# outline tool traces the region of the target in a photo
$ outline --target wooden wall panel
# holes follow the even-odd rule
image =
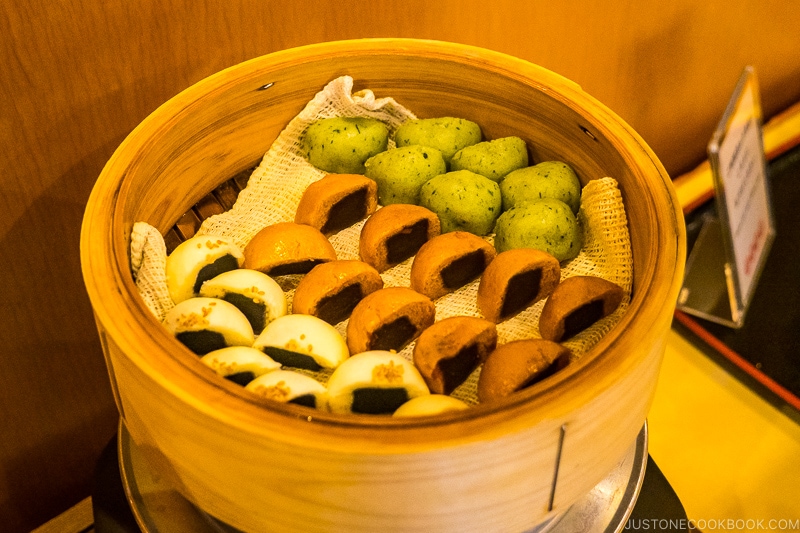
[[[80,275],[78,243],[82,212],[94,180],[120,140],[155,107],[188,85],[227,66],[279,49],[328,40],[369,37],[419,37],[473,44],[520,56],[572,79],[628,121],[646,139],[673,175],[686,171],[705,158],[705,146],[744,65],[754,64],[759,75],[766,114],[774,114],[800,99],[800,11],[793,3],[776,0],[639,2],[629,0],[545,2],[398,1],[346,2],[293,0],[210,2],[188,0],[79,2],[33,0],[11,1],[0,4],[0,284],[0,512],[0,530],[26,531],[87,496],[96,457],[115,430],[116,418],[91,312]]]

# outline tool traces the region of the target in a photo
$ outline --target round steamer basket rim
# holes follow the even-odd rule
[[[130,359],[149,370],[151,378],[190,406],[254,431],[274,434],[274,427],[290,425],[292,431],[280,432],[287,440],[296,439],[306,446],[324,440],[328,448],[334,440],[317,438],[324,432],[348,448],[356,440],[381,443],[387,453],[395,440],[406,447],[411,443],[469,441],[478,426],[485,431],[475,438],[486,439],[486,429],[499,435],[505,431],[503,422],[523,416],[533,420],[553,417],[569,411],[570,402],[561,403],[567,388],[585,380],[595,380],[602,374],[602,388],[612,385],[611,369],[625,364],[623,354],[635,349],[638,340],[621,333],[641,323],[644,332],[659,316],[656,305],[642,313],[645,288],[651,288],[657,270],[671,281],[647,296],[666,303],[676,299],[683,266],[683,248],[678,245],[684,228],[677,223],[672,227],[661,223],[649,255],[665,256],[668,261],[650,258],[655,266],[633,294],[631,305],[621,320],[587,355],[543,382],[500,402],[475,406],[464,411],[427,418],[395,418],[358,415],[334,415],[291,405],[275,404],[251,394],[233,384],[220,379],[164,329],[141,300],[130,273],[128,250],[131,226],[123,215],[129,185],[126,176],[142,153],[159,142],[151,127],[167,128],[192,107],[203,104],[203,98],[242,76],[257,77],[285,66],[320,60],[320,50],[328,59],[336,54],[402,56],[422,52],[441,60],[480,65],[525,83],[570,106],[591,107],[597,128],[605,128],[605,121],[620,127],[627,138],[614,141],[615,148],[627,156],[633,150],[644,152],[654,165],[660,194],[669,199],[664,206],[655,201],[656,191],[647,191],[658,221],[680,215],[675,193],[661,164],[643,140],[625,122],[574,84],[546,69],[514,57],[476,47],[438,41],[407,39],[365,39],[316,44],[280,51],[235,65],[199,81],[160,106],[130,133],[105,166],[92,193],[83,223],[81,249],[86,285],[99,323]],[[148,354],[167,349],[172,357],[156,360]],[[124,303],[130,317],[113,306],[118,300]],[[547,415],[531,407],[535,404],[551,407]],[[114,275],[92,276],[98,266]],[[180,384],[169,377],[180,374],[186,378]],[[114,254],[97,253],[106,244]],[[230,409],[231,399],[243,409]],[[105,242],[89,239],[103,234]],[[221,399],[220,403],[208,401],[209,397]],[[670,243],[670,234],[679,236]]]

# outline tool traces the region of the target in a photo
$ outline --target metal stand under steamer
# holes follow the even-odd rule
[[[148,533],[236,533],[236,529],[210,516],[197,508],[166,484],[157,472],[153,471],[131,438],[124,425],[120,424],[116,445],[112,442],[98,465],[94,493],[95,532],[100,533],[131,533],[137,531]],[[625,456],[610,474],[588,494],[565,512],[536,527],[528,533],[555,533],[571,531],[596,532],[619,532],[625,529],[643,489],[648,456],[647,450],[648,434],[646,424]]]

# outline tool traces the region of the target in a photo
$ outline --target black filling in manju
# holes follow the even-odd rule
[[[403,315],[394,320],[383,325],[376,329],[371,337],[370,350],[394,350],[398,351],[414,338],[417,333],[417,328],[411,321],[408,316]]]
[[[479,363],[479,347],[476,342],[464,347],[453,357],[440,360],[437,366],[441,372],[444,389],[444,394],[449,394],[466,380]]]
[[[566,367],[569,362],[569,352],[565,350],[552,362],[542,369],[532,374],[529,379],[519,386],[516,390],[518,391],[522,390],[542,381],[547,378],[553,375],[560,370]]]
[[[353,401],[351,409],[353,413],[366,414],[391,414],[404,403],[410,400],[406,388],[396,387],[383,388],[377,387],[364,387],[353,390]]]
[[[428,239],[428,220],[423,219],[409,226],[405,227],[399,232],[391,236],[386,240],[387,260],[387,264],[398,264],[414,255],[419,249]]]
[[[227,254],[218,258],[213,262],[202,267],[198,273],[193,288],[194,293],[198,294],[203,283],[225,272],[237,269],[239,266],[238,260],[232,254]]]
[[[225,379],[242,386],[245,386],[255,379],[255,373],[251,371],[243,371],[226,375]]]
[[[233,292],[226,292],[222,299],[236,306],[245,316],[249,322],[255,334],[261,333],[266,325],[267,313],[267,308],[265,303],[258,303],[251,298],[241,294]]]
[[[318,259],[307,259],[278,265],[269,270],[267,274],[271,276],[276,276],[296,274],[303,274],[307,273],[316,266],[325,261]]]
[[[335,325],[349,317],[355,307],[364,296],[363,289],[359,283],[351,283],[335,293],[329,294],[321,298],[317,306],[317,317],[330,324]]]
[[[444,287],[450,289],[456,289],[462,286],[476,278],[482,273],[486,266],[485,253],[481,250],[475,250],[456,259],[441,270],[441,277]]]
[[[580,306],[570,313],[564,318],[564,334],[560,340],[567,339],[573,336],[587,328],[605,316],[603,313],[604,303],[602,299],[596,299]]]
[[[296,397],[286,402],[292,404],[300,405],[312,408],[316,408],[316,396],[313,394],[304,394]]]
[[[367,190],[365,186],[345,196],[331,206],[327,219],[321,230],[322,233],[327,235],[335,233],[352,225],[366,217],[367,213]]]
[[[506,318],[517,314],[533,303],[541,289],[542,270],[538,268],[516,274],[510,278],[503,300],[501,311],[501,317]]]
[[[215,331],[205,330],[198,331],[186,331],[177,333],[176,338],[194,353],[198,355],[204,355],[212,351],[227,347],[223,334]]]
[[[312,356],[306,354],[271,346],[265,346],[260,349],[275,361],[285,366],[289,367],[305,369],[315,371],[323,369]]]

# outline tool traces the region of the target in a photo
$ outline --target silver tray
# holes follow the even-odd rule
[[[238,530],[212,517],[196,507],[171,487],[146,461],[124,425],[120,423],[118,443],[118,453],[121,478],[128,502],[139,526],[144,533],[237,533]],[[648,433],[646,423],[625,456],[611,472],[582,499],[577,502],[566,511],[539,525],[528,533],[594,532],[617,533],[623,530],[638,497],[644,477],[648,451]]]

